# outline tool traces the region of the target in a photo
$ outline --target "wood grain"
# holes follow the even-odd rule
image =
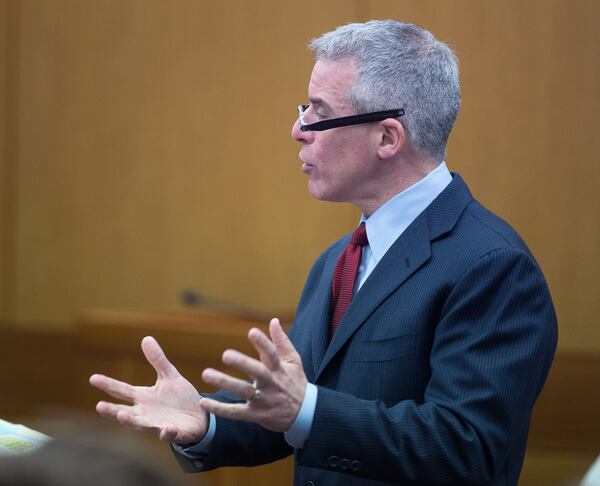
[[[0,43],[11,62],[0,62],[15,86],[11,93],[0,81],[0,129],[11,136],[0,145],[5,164],[0,172],[0,299],[7,320],[22,328],[34,324],[50,329],[68,329],[73,314],[84,308],[175,308],[185,288],[254,307],[268,314],[292,313],[310,265],[321,251],[355,224],[358,214],[352,207],[318,202],[308,197],[305,177],[299,173],[298,146],[288,137],[296,105],[304,99],[312,61],[305,45],[309,38],[346,22],[375,17],[394,17],[424,25],[455,48],[461,63],[464,104],[448,150],[448,165],[463,175],[479,199],[514,225],[534,251],[549,281],[559,316],[561,350],[600,351],[600,282],[599,165],[600,138],[596,135],[600,110],[600,29],[596,27],[600,3],[593,0],[508,0],[504,2],[456,0],[378,0],[282,2],[273,0],[215,3],[188,1],[3,0],[0,4],[11,32]]]
[[[80,315],[75,333],[51,333],[39,331],[0,330],[0,339],[4,352],[0,354],[0,418],[33,424],[47,418],[50,410],[59,408],[76,417],[82,412],[92,412],[96,401],[105,398],[103,394],[89,386],[87,380],[92,373],[99,372],[141,384],[152,384],[156,376],[144,359],[139,346],[142,336],[149,334],[156,336],[172,362],[199,390],[208,390],[199,377],[206,366],[219,367],[221,353],[225,348],[234,347],[246,352],[253,352],[244,336],[252,323],[206,313],[138,312],[93,311]],[[525,486],[542,484],[555,485],[575,484],[600,451],[600,434],[597,417],[597,405],[600,401],[600,355],[559,353],[554,362],[546,385],[535,407],[530,432],[527,455],[520,483]],[[290,459],[257,469],[225,469],[210,473],[209,477],[217,486],[273,484],[290,484],[292,465]],[[156,443],[156,437],[147,436],[148,443]],[[171,461],[174,472],[177,465]]]

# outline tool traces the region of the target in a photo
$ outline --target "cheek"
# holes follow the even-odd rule
[[[340,137],[333,143],[324,148],[324,151],[333,165],[338,165],[343,167],[347,167],[350,165],[354,165],[354,162],[362,157],[362,153],[364,148],[362,143],[358,143],[355,138],[349,136],[347,137]]]
[[[367,145],[365,143],[365,136],[360,129],[361,127],[356,127],[356,130],[349,130],[345,132],[330,133],[324,132],[305,148],[310,152],[310,157],[317,165],[319,170],[319,174],[323,175],[330,174],[336,174],[340,177],[343,177],[345,172],[352,171],[352,167],[358,165],[362,165],[368,155]]]
[[[340,137],[339,134],[330,133],[323,133],[324,137],[317,138],[313,144],[315,153],[322,159],[333,160],[344,156],[347,149],[347,144],[349,141],[344,137]],[[338,135],[336,138],[328,135]]]
[[[313,143],[303,146],[303,150],[309,159],[307,161],[315,165],[320,172],[327,169],[333,159],[335,160],[337,153],[335,147],[331,147],[326,138],[321,139],[316,139]]]

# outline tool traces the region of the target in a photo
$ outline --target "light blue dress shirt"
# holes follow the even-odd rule
[[[368,218],[363,213],[360,222],[365,222],[368,241],[368,245],[364,247],[354,292],[357,292],[392,245],[406,229],[433,201],[447,186],[452,181],[452,177],[445,163],[444,161],[426,176],[389,200]],[[303,447],[311,429],[317,400],[318,390],[316,385],[309,383],[298,415],[291,427],[284,435],[289,445],[298,449]],[[192,459],[199,459],[209,451],[210,443],[216,432],[216,420],[211,413],[209,429],[202,441],[191,447],[186,448],[173,444],[176,449]]]

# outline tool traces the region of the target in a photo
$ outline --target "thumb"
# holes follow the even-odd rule
[[[176,378],[180,376],[175,366],[170,363],[157,341],[152,336],[147,336],[143,338],[141,345],[142,350],[148,362],[150,363],[157,373],[158,378]]]
[[[284,331],[282,327],[278,318],[274,318],[270,321],[269,328],[269,332],[272,340],[277,350],[278,355],[283,358],[291,357],[297,354],[295,349],[293,345]]]

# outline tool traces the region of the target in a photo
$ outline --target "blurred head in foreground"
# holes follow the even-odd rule
[[[9,457],[0,457],[0,486],[148,486],[175,486],[185,484],[177,478],[180,474],[172,475],[161,459],[157,460],[153,449],[148,450],[144,443],[131,437],[132,434],[116,433],[111,427],[100,429],[87,423],[75,427],[66,434],[31,452]]]

